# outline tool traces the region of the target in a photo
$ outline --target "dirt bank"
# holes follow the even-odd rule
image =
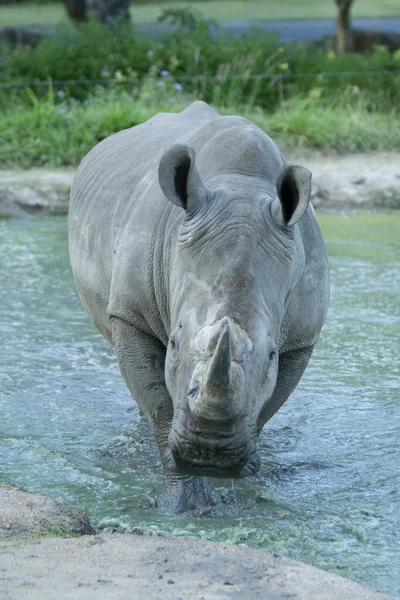
[[[81,600],[109,599],[116,600],[221,600],[227,598],[255,599],[260,598],[272,600],[292,598],[298,600],[377,600],[386,597],[342,578],[276,555],[243,547],[192,540],[140,536],[129,534],[106,534],[101,536],[65,539],[57,538],[37,540],[19,547],[0,544],[0,591],[2,582],[4,600],[51,600],[55,598]]]
[[[285,153],[288,162],[304,165],[313,172],[312,198],[314,206],[331,208],[356,207],[368,207],[400,208],[400,153],[388,153],[356,154],[341,156],[333,154],[328,156],[314,151],[289,152]],[[35,213],[66,214],[68,210],[68,201],[69,191],[72,184],[74,170],[36,170],[23,171],[0,171],[0,216],[7,217]]]
[[[86,517],[78,511],[54,502],[45,496],[30,494],[12,486],[2,485],[0,490],[0,597],[4,600],[52,600],[56,599],[101,600],[219,600],[234,598],[279,600],[285,598],[294,598],[298,600],[378,600],[386,597],[342,578],[307,565],[259,550],[225,544],[200,541],[126,534],[85,535],[81,537],[37,537],[58,532],[73,534],[92,532]]]
[[[85,513],[54,501],[45,495],[28,493],[18,487],[0,484],[0,540],[28,539],[34,537],[50,535],[74,535],[93,534],[94,532]]]

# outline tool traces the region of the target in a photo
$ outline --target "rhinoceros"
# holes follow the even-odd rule
[[[150,424],[162,458],[171,505],[177,512],[206,506],[212,501],[208,477],[233,478],[254,474],[260,466],[256,445],[260,430],[289,397],[304,372],[325,319],[329,295],[329,269],[324,243],[310,201],[311,173],[303,167],[287,164],[272,139],[253,123],[239,116],[223,116],[203,102],[195,102],[179,114],[161,113],[142,124],[120,132],[100,142],[83,160],[74,178],[69,211],[69,240],[71,264],[80,298],[93,323],[115,348],[120,370],[129,389]]]

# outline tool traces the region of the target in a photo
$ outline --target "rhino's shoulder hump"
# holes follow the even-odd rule
[[[203,117],[208,119],[220,116],[220,114],[206,103],[202,101],[195,101],[183,111],[178,114],[183,115],[197,116],[201,118]]]
[[[117,164],[120,164],[121,158],[125,156],[128,161],[135,163],[140,159],[143,164],[155,153],[161,154],[164,149],[184,136],[189,135],[193,131],[217,118],[222,119],[218,112],[202,101],[196,101],[179,113],[158,113],[142,123],[127,129],[115,133],[103,140],[92,149],[82,161],[80,169],[90,167],[92,163],[98,164],[103,157],[110,159],[115,155]]]
[[[154,127],[158,128],[179,127],[180,124],[187,123],[187,124],[191,123],[195,126],[208,121],[216,117],[220,117],[220,114],[203,101],[196,101],[179,113],[168,113],[162,112],[155,115],[140,125],[136,126],[135,130],[137,131],[141,128],[145,128]]]
[[[201,138],[202,143],[198,144],[199,153],[198,162],[199,168],[210,178],[222,172],[242,173],[259,176],[269,179],[274,179],[279,170],[285,162],[283,157],[275,143],[266,132],[250,121],[242,117],[236,116],[221,116],[207,123],[198,134]]]

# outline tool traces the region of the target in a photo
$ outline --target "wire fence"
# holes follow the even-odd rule
[[[223,75],[188,75],[176,76],[176,80],[183,81],[218,81],[223,82],[233,80],[275,80],[285,82],[291,79],[326,77],[367,77],[382,76],[387,77],[400,75],[400,69],[398,70],[381,70],[359,71],[327,72],[287,73],[239,74]],[[51,86],[61,87],[64,85],[95,85],[136,83],[148,80],[149,77],[128,78],[123,76],[119,78],[79,79],[73,79],[21,81],[0,82],[0,88],[36,87]]]

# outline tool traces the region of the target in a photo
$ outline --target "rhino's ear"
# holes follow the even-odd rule
[[[186,210],[190,209],[195,211],[197,206],[205,200],[207,191],[194,164],[195,155],[193,149],[185,145],[175,144],[165,152],[161,159],[158,172],[160,187],[168,200]]]
[[[311,191],[311,173],[303,167],[295,165],[286,165],[279,171],[276,182],[276,185],[278,197],[273,204],[274,213],[278,219],[288,226],[293,225],[300,220],[307,208],[309,203]]]

